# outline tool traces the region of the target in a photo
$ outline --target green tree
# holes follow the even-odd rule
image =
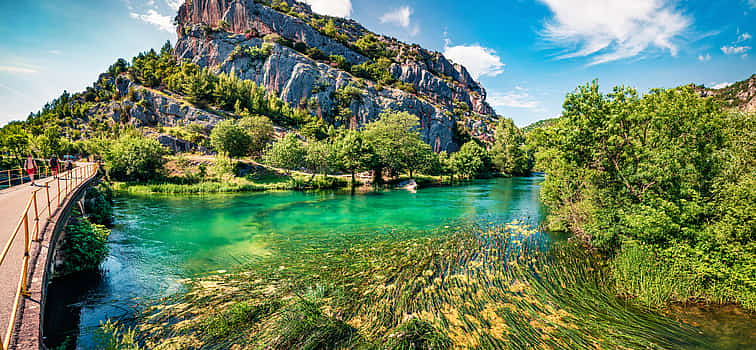
[[[232,120],[225,120],[218,123],[211,132],[210,137],[210,143],[217,151],[230,157],[238,158],[249,154],[253,140],[249,133],[244,128]]]
[[[247,154],[252,155],[259,155],[273,139],[274,133],[274,126],[270,119],[264,116],[258,115],[241,118],[237,123],[249,136],[250,141]]]
[[[421,146],[418,144],[422,142],[418,130],[419,126],[418,117],[406,112],[383,111],[378,120],[372,122],[366,125],[363,132],[364,139],[376,153],[378,160],[377,169],[380,174],[380,168],[387,168],[394,174],[408,169],[408,165],[415,169],[417,159],[416,155]]]
[[[325,175],[336,166],[335,155],[333,145],[326,140],[321,141],[316,141],[308,143],[305,149],[306,153],[305,158],[305,166],[313,172],[313,177],[318,173]]]
[[[336,138],[334,148],[336,161],[340,168],[350,173],[351,177],[351,185],[354,186],[356,182],[355,175],[358,172],[368,170],[374,167],[377,160],[377,156],[369,143],[364,141],[360,132],[353,130],[346,130]]]
[[[485,167],[488,155],[486,150],[474,141],[470,141],[462,146],[459,152],[452,154],[451,159],[455,173],[460,176],[467,179],[475,178],[483,172],[485,171]]]
[[[525,138],[524,134],[514,123],[510,118],[501,118],[496,130],[494,145],[491,150],[492,162],[496,169],[502,173],[516,175],[527,175],[530,171],[530,167],[528,155],[525,150]]]
[[[272,145],[265,153],[265,160],[269,165],[283,169],[290,173],[291,170],[302,167],[304,164],[306,152],[305,148],[294,133],[288,133],[280,140]]]
[[[167,149],[160,144],[157,140],[146,138],[140,135],[125,134],[120,137],[111,143],[104,155],[105,167],[107,174],[111,179],[121,181],[147,181],[158,179],[162,174],[165,161],[164,157],[167,153]]]

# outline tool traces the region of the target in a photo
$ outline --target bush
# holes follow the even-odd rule
[[[84,208],[89,220],[93,223],[110,227],[113,223],[114,220],[112,204],[112,194],[111,189],[102,183],[100,185],[93,187],[89,187],[86,193],[84,201]]]
[[[97,270],[102,262],[106,257],[109,251],[107,244],[107,239],[111,231],[104,226],[91,223],[87,219],[82,217],[78,209],[74,209],[72,216],[65,228],[65,237],[61,249],[65,258],[64,262],[59,272],[61,276],[83,271],[90,271]]]
[[[247,131],[232,120],[225,120],[218,123],[211,132],[210,137],[210,143],[219,153],[223,153],[230,157],[239,157],[247,155],[249,152],[252,139]]]
[[[156,140],[134,135],[123,135],[111,144],[104,154],[105,168],[108,175],[111,179],[122,181],[142,181],[144,182],[160,178],[163,172],[163,166],[165,162],[164,156],[169,151]]]

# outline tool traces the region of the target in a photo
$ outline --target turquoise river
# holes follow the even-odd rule
[[[109,239],[110,253],[100,272],[79,275],[53,281],[49,289],[45,329],[48,345],[71,349],[90,349],[94,347],[96,331],[102,320],[113,319],[129,324],[139,308],[158,298],[181,292],[183,279],[236,268],[257,258],[276,254],[282,249],[307,249],[314,244],[325,245],[371,239],[397,239],[393,232],[428,232],[463,223],[506,222],[517,219],[537,226],[545,213],[538,199],[540,176],[526,178],[497,179],[477,182],[463,186],[421,189],[415,193],[404,190],[352,194],[339,192],[273,192],[233,194],[174,196],[117,196],[115,202],[116,224]],[[630,312],[645,318],[667,319],[672,315],[694,326],[700,342],[680,343],[679,348],[743,349],[756,347],[756,322],[754,316],[734,307],[703,308],[677,305],[671,312],[660,313],[628,306]],[[539,233],[545,242],[563,241],[562,237]],[[631,328],[635,318],[628,318],[627,323]]]

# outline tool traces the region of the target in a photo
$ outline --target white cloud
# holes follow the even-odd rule
[[[48,53],[54,55],[60,55],[61,53],[61,51],[59,50],[49,50]]]
[[[408,30],[410,35],[413,36],[417,35],[420,31],[420,27],[417,25],[413,26],[411,22],[411,17],[414,11],[408,6],[403,6],[395,10],[388,12],[382,15],[378,20],[382,23],[390,23],[399,26]]]
[[[698,60],[703,62],[710,61],[711,59],[711,55],[707,53],[705,54],[701,54],[698,56]]]
[[[166,0],[166,4],[172,9],[175,11],[176,11],[179,9],[183,2],[183,0]]]
[[[749,46],[740,46],[733,45],[729,46],[722,46],[721,49],[722,52],[727,55],[738,55],[745,54],[752,48]]]
[[[12,66],[0,66],[0,72],[17,73],[37,73],[37,70],[31,68]]]
[[[522,108],[523,109],[540,109],[540,105],[538,101],[534,100],[535,99],[522,89],[518,89],[517,92],[502,93],[494,92],[488,96],[487,100],[491,106],[496,107]]]
[[[352,10],[352,4],[351,0],[304,0],[302,1],[310,5],[313,11],[319,14],[337,17],[350,17]]]
[[[149,9],[146,14],[140,14],[132,12],[130,14],[131,17],[156,26],[161,30],[170,32],[174,32],[175,28],[173,24],[172,16],[162,15],[153,9]]]
[[[736,43],[738,43],[750,40],[752,37],[748,32],[744,32],[738,36],[738,40],[737,38]]]
[[[479,45],[467,45],[449,46],[448,39],[443,54],[446,57],[457,63],[461,64],[466,67],[473,77],[476,79],[483,76],[495,77],[503,73],[505,64],[501,62],[501,59],[493,49],[483,47]]]
[[[722,83],[716,84],[711,87],[714,89],[722,89],[727,87],[733,84],[733,83],[728,82],[724,82]]]
[[[550,8],[555,16],[544,25],[543,36],[554,45],[563,47],[572,51],[558,56],[559,59],[591,56],[590,65],[599,64],[634,57],[653,47],[669,51],[674,57],[679,49],[674,41],[686,31],[692,24],[690,19],[674,8],[672,0],[539,0]]]
[[[392,23],[400,26],[405,28],[409,28],[413,11],[409,6],[404,6],[395,10],[386,13],[380,17],[380,23]]]

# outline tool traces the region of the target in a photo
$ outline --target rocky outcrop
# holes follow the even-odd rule
[[[726,106],[737,109],[746,113],[752,113],[756,112],[756,73],[748,79],[733,84],[725,88],[719,89],[706,88],[702,86],[692,86],[702,97],[714,97],[714,98],[722,101]]]
[[[354,46],[354,42],[365,35],[374,35],[352,20],[324,18],[312,13],[307,5],[289,0],[283,2],[289,10],[285,13],[255,0],[193,0],[182,5],[176,18],[179,39],[176,45],[175,54],[179,60],[188,60],[203,67],[209,67],[216,72],[233,73],[243,79],[251,80],[278,94],[280,98],[295,106],[309,105],[312,113],[326,120],[333,120],[339,107],[335,92],[347,86],[358,87],[363,93],[349,104],[352,116],[348,126],[358,127],[377,118],[384,110],[403,110],[419,116],[423,138],[437,151],[456,151],[459,146],[454,134],[458,122],[465,120],[474,136],[490,140],[491,132],[486,124],[495,123],[497,116],[485,100],[486,92],[461,65],[453,64],[438,52],[431,52],[414,45],[408,45],[391,38],[375,35],[388,52],[394,53],[389,71],[393,77],[401,83],[401,89],[381,85],[371,80],[358,78],[328,61],[313,59],[293,49],[291,43],[317,49],[326,55],[340,55],[353,65],[373,61]],[[270,46],[266,57],[235,54],[240,48]],[[338,26],[338,33],[327,35],[312,25],[331,19]],[[180,114],[163,112],[164,108],[157,108],[158,114],[176,116]],[[270,40],[270,33],[284,40]]]
[[[133,82],[124,75],[114,78],[104,73],[98,78],[99,83],[94,85],[97,90],[112,84],[116,87],[120,97],[129,97],[119,102],[100,103],[96,104],[88,111],[87,115],[101,115],[115,123],[132,125],[136,127],[151,127],[164,126],[168,127],[198,124],[207,129],[211,128],[221,120],[225,119],[226,112],[200,109],[193,106],[185,101],[179,96],[173,95],[167,92],[146,88],[139,84]]]

